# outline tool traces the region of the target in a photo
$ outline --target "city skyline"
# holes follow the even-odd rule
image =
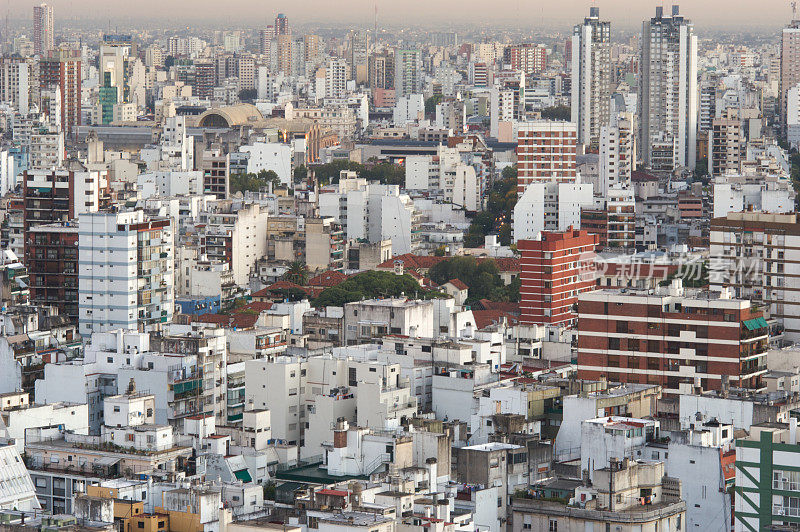
[[[227,2],[224,13],[219,12],[218,3],[210,0],[175,0],[167,6],[155,0],[140,0],[133,11],[126,5],[95,0],[57,0],[49,3],[63,22],[76,18],[84,21],[114,18],[125,20],[148,20],[154,17],[180,17],[187,21],[206,21],[218,24],[238,24],[247,27],[258,27],[259,12],[265,24],[271,20],[275,12],[283,12],[297,23],[349,23],[355,25],[371,26],[374,21],[376,2],[372,0],[345,0],[334,5],[324,0],[307,0],[291,5],[277,3],[257,4],[251,0],[234,0]],[[599,7],[603,17],[619,28],[638,28],[643,19],[652,17],[657,6],[671,7],[672,2],[648,1],[634,4],[621,0],[591,2],[584,0],[566,0],[557,4],[530,5],[524,0],[502,0],[493,3],[491,11],[482,8],[482,4],[476,1],[440,0],[433,4],[419,0],[409,0],[403,3],[392,3],[381,0],[377,3],[379,26],[421,25],[446,21],[455,24],[488,22],[495,25],[532,25],[538,30],[542,24],[552,24],[554,31],[568,31],[577,19],[583,18],[591,6]],[[778,27],[788,23],[792,16],[790,3],[782,0],[765,0],[756,10],[748,0],[702,0],[698,2],[677,2],[685,15],[699,25],[717,29],[749,26],[755,28]],[[7,1],[0,8],[14,18],[28,18],[32,7],[40,2],[11,3]]]

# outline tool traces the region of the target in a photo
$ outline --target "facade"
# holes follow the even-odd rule
[[[84,214],[79,217],[79,273],[78,277],[79,309],[79,332],[86,337],[92,333],[120,328],[142,331],[160,329],[162,325],[171,321],[174,305],[173,225],[170,219],[146,217],[141,210],[127,213],[100,213]]]
[[[44,56],[50,51],[54,49],[54,23],[53,8],[45,3],[33,7],[33,28],[34,54]]]
[[[800,268],[796,258],[800,253],[800,232],[795,214],[730,213],[724,218],[716,218],[711,221],[709,261],[709,283],[711,288],[718,290],[728,285],[737,297],[746,298],[765,306],[771,318],[777,320],[771,331],[772,336],[784,335],[787,340],[794,341],[800,340]]]
[[[60,314],[76,324],[78,316],[78,224],[67,222],[63,224],[45,224],[30,228],[26,234],[25,259],[30,279],[31,300],[34,304],[56,306]]]
[[[669,394],[689,393],[698,385],[704,390],[722,389],[726,380],[739,387],[754,390],[763,390],[762,375],[766,373],[766,357],[769,328],[760,311],[752,310],[750,300],[732,298],[730,291],[693,293],[684,289],[680,279],[675,279],[669,287],[659,287],[653,295],[647,291],[619,290],[601,290],[581,294],[578,299],[578,377],[582,379],[606,378],[613,382],[658,384]]]
[[[662,5],[657,7],[655,17],[643,23],[639,80],[638,113],[640,124],[639,147],[641,160],[644,166],[654,168],[664,165],[657,164],[660,149],[672,156],[674,166],[694,169],[696,157],[697,110],[697,40],[692,23],[679,14],[678,6],[674,4],[671,16],[665,18]]]
[[[590,17],[586,17],[582,25],[575,26],[572,38],[572,62],[571,121],[577,125],[578,133],[578,143],[596,147],[600,144],[601,128],[609,123],[611,117],[610,113],[612,81],[610,22],[599,20],[599,7],[590,7]]]
[[[528,530],[539,532],[551,532],[585,530],[613,530],[621,532],[632,532],[640,530],[669,531],[685,530],[686,503],[681,498],[681,480],[666,476],[663,462],[640,463],[626,460],[615,461],[611,466],[595,471],[594,488],[574,488],[575,503],[571,505],[542,499],[515,497],[512,502],[512,532],[521,532]]]
[[[598,178],[599,182],[595,192],[602,195],[608,194],[609,189],[627,187],[631,185],[632,174],[636,169],[636,145],[634,129],[635,119],[632,113],[622,113],[617,115],[611,124],[600,126],[600,136]]]
[[[345,344],[350,345],[362,343],[369,343],[373,340],[388,335],[403,335],[413,337],[431,338],[436,334],[433,329],[434,319],[434,301],[412,300],[403,298],[375,299],[344,304]]]
[[[595,286],[594,261],[594,252],[597,241],[596,237],[584,231],[572,230],[562,233],[543,232],[538,240],[518,240],[517,245],[521,254],[520,265],[520,322],[525,324],[554,325],[570,325],[575,321],[575,315],[572,309],[581,293],[592,290]]]
[[[800,82],[800,20],[792,20],[789,26],[785,27],[782,31],[780,54],[780,76],[779,99],[781,123],[786,127],[788,123],[787,117],[788,103],[788,92]]]
[[[752,426],[749,438],[736,440],[736,487],[734,531],[743,532],[753,530],[771,530],[788,523],[790,527],[800,516],[800,472],[797,465],[800,460],[800,446],[797,441],[797,422],[793,417],[789,424],[781,423],[768,423]]]
[[[524,72],[527,75],[537,74],[543,72],[547,67],[547,49],[544,45],[529,43],[508,46],[504,52],[504,63],[510,65],[511,69]]]
[[[744,141],[742,134],[741,121],[737,119],[727,118],[715,118],[709,131],[709,148],[708,169],[709,175],[713,177],[729,174],[737,174],[741,172],[741,164],[745,154],[743,153]]]
[[[537,121],[519,124],[517,151],[518,171],[518,192],[521,196],[528,184],[549,182],[572,183],[577,182],[577,128],[575,124],[568,122]]]
[[[394,83],[395,95],[397,99],[414,94],[419,94],[422,90],[423,79],[422,68],[422,52],[418,49],[412,49],[396,48],[394,54]]]
[[[61,94],[61,129],[69,138],[77,132],[77,127],[82,124],[82,90],[81,86],[82,78],[81,55],[79,51],[59,49],[50,51],[47,57],[40,60],[40,82],[42,87],[57,87]]]

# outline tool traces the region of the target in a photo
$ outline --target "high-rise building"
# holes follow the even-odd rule
[[[504,54],[504,63],[510,65],[511,69],[521,71],[528,75],[537,74],[542,72],[546,69],[547,61],[547,47],[541,44],[525,43],[510,46],[505,49]]]
[[[288,19],[285,14],[280,13],[276,17],[274,25],[274,32],[276,36],[283,35],[287,35],[292,33],[290,28]]]
[[[370,57],[369,78],[370,88],[373,90],[379,89],[384,90],[394,88],[394,56],[385,52],[380,54],[375,54]]]
[[[172,222],[169,218],[149,218],[141,211],[119,213],[98,213],[82,214],[79,218],[79,274],[78,278],[79,298],[79,332],[86,338],[94,332],[102,332],[120,328],[142,332],[161,329],[162,325],[171,321],[174,308],[174,265],[173,252],[174,240]]]
[[[348,60],[351,70],[351,78],[358,83],[366,83],[368,79],[369,47],[369,33],[365,30],[353,30],[348,36]]]
[[[782,32],[780,63],[780,112],[781,122],[785,129],[787,121],[787,94],[790,89],[800,83],[800,20],[793,20],[790,25],[784,28]]]
[[[763,304],[777,323],[772,332],[775,337],[783,334],[786,339],[793,342],[800,340],[800,301],[795,296],[800,290],[800,227],[796,214],[769,214],[758,212],[731,212],[726,217],[710,220],[709,284],[713,290],[727,286],[732,289],[736,297],[751,299],[754,303]]]
[[[517,150],[518,172],[518,191],[521,195],[528,184],[549,182],[570,183],[576,182],[577,176],[576,160],[577,156],[577,129],[574,123],[541,120],[519,124]]]
[[[303,36],[304,50],[304,61],[309,62],[313,62],[318,58],[319,54],[319,36],[314,34],[307,34]]]
[[[732,298],[729,291],[691,293],[685,292],[679,277],[669,286],[654,290],[616,289],[597,290],[581,294],[578,299],[578,378],[592,380],[606,379],[615,382],[660,385],[667,394],[691,394],[697,384],[704,390],[720,390],[724,380],[729,379],[731,385],[756,391],[765,389],[761,376],[767,371],[766,356],[770,329],[761,312],[753,308],[750,300]]]
[[[0,61],[0,101],[7,102],[16,107],[21,116],[27,116],[30,110],[31,76],[29,63],[22,59],[18,58],[2,58]]]
[[[58,88],[61,93],[61,128],[68,137],[77,133],[77,128],[81,123],[82,111],[81,94],[81,54],[79,50],[57,49],[48,53],[47,57],[40,61],[40,88]]]
[[[708,170],[710,176],[714,177],[729,174],[737,175],[741,173],[741,166],[745,144],[742,132],[742,125],[740,120],[732,118],[715,118],[712,122],[712,126],[709,132],[709,147]]]
[[[596,192],[605,196],[610,188],[626,187],[630,185],[632,173],[636,168],[636,146],[634,130],[634,117],[632,113],[619,113],[610,124],[601,126],[600,131],[599,160],[598,174],[599,182]]]
[[[599,7],[590,7],[590,16],[585,18],[583,24],[574,27],[572,39],[572,63],[571,120],[578,125],[578,143],[597,147],[600,139],[600,129],[609,124],[612,84],[612,73],[610,31],[610,21],[599,21]]]
[[[396,98],[399,99],[402,97],[421,92],[423,79],[422,72],[422,57],[420,49],[413,49],[395,48],[394,60],[395,72],[394,79]]]
[[[325,71],[326,75],[325,94],[326,98],[344,98],[347,94],[348,64],[346,60],[339,58],[334,58],[329,60]]]
[[[279,33],[274,40],[274,46],[276,47],[277,67],[278,71],[283,73],[286,75],[292,75],[293,73],[292,53],[293,43],[291,33]]]
[[[639,80],[638,111],[641,132],[638,144],[643,165],[655,170],[667,171],[664,154],[655,152],[672,149],[672,165],[693,169],[696,161],[697,111],[697,40],[692,23],[680,15],[678,5],[673,5],[671,17],[664,17],[662,6],[657,7],[655,17],[643,23]]]
[[[34,54],[43,56],[48,52],[54,49],[54,23],[53,8],[45,3],[33,7],[33,22],[34,44]]]
[[[580,293],[593,290],[596,284],[595,273],[595,249],[597,237],[584,231],[570,229],[565,232],[542,232],[539,238],[528,240],[518,240],[517,245],[521,255],[520,262],[520,323],[528,325],[571,325],[577,316],[572,311]]]
[[[54,224],[46,224],[33,227],[26,232],[25,243],[25,259],[30,279],[31,302],[35,304],[55,306],[59,311],[60,315],[77,324],[78,312],[78,223],[63,222]]]

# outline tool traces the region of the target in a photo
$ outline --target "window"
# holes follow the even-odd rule
[[[139,529],[143,529],[145,528],[144,523],[143,521],[139,521],[138,523],[137,521],[137,528]]]
[[[549,522],[549,529],[548,527],[549,532],[558,532],[558,521],[555,519],[550,519]]]

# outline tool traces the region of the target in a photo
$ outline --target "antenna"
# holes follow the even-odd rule
[[[796,13],[797,15],[797,3],[796,1],[792,1],[791,3],[792,13],[792,20],[796,20],[797,18]]]
[[[378,31],[378,2],[379,1],[375,0],[374,9],[374,34],[373,38],[376,51],[377,51]]]

